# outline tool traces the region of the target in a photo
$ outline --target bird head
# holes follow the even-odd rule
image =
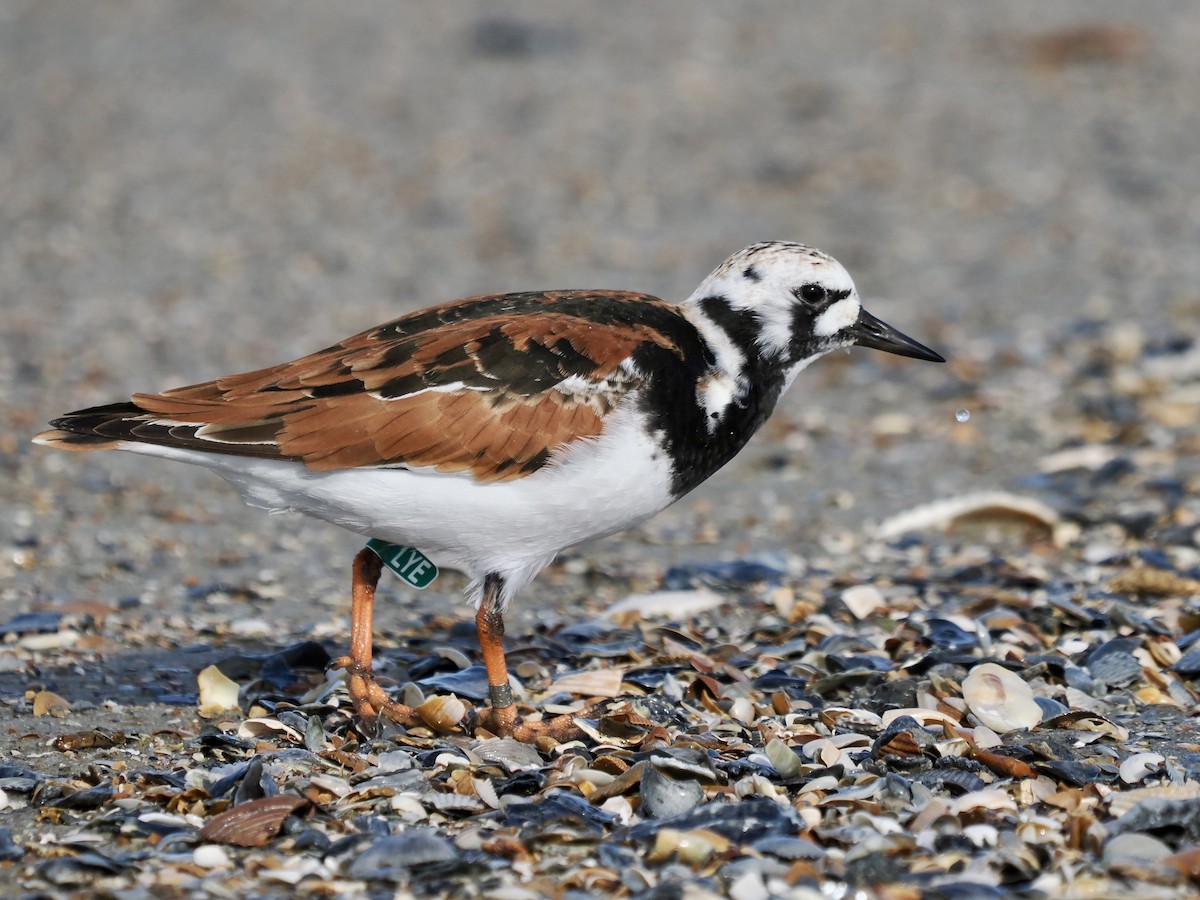
[[[742,354],[753,352],[797,372],[818,357],[835,349],[856,345],[923,360],[942,362],[944,357],[875,317],[862,307],[855,285],[845,268],[825,252],[800,244],[776,241],[753,244],[730,257],[710,274],[686,303],[728,335],[731,350]]]

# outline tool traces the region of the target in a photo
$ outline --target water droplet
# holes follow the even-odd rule
[[[969,421],[971,414],[969,410],[964,408],[965,409],[960,409],[955,412],[955,418],[960,423],[965,423]]]

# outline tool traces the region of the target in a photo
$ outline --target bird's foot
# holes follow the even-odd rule
[[[378,683],[370,667],[361,665],[350,657],[340,657],[333,662],[332,667],[346,670],[346,684],[356,716],[371,732],[380,716],[405,726],[422,725],[423,721],[414,708],[392,700]]]
[[[575,721],[578,716],[588,717],[588,708],[577,713],[561,715],[548,719],[529,721],[520,717],[515,704],[502,707],[489,707],[479,712],[476,725],[501,737],[511,738],[520,742],[538,745],[548,740],[554,743],[562,743],[583,738],[585,734]]]

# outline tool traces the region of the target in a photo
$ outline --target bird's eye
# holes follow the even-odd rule
[[[799,298],[807,303],[814,304],[818,304],[825,300],[827,296],[827,292],[826,288],[819,284],[813,283],[807,283],[797,289],[796,294]]]

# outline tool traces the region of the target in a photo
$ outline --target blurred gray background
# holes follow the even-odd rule
[[[1087,437],[1071,424],[1063,361],[1095,337],[1087,322],[1128,323],[1119,333],[1138,343],[1192,330],[1200,304],[1200,9],[1194,2],[824,3],[496,3],[3,2],[0,19],[0,615],[79,598],[185,603],[187,584],[252,582],[279,601],[266,614],[290,629],[344,614],[345,573],[357,539],[320,524],[263,517],[207,472],[115,454],[65,455],[30,446],[28,437],[58,412],[282,361],[418,307],[479,291],[612,286],[681,299],[725,256],[752,241],[775,237],[820,245],[847,265],[872,311],[952,358],[941,368],[860,351],[825,361],[804,374],[753,447],[718,478],[644,529],[588,549],[543,591],[573,605],[590,594],[568,574],[596,568],[649,583],[673,560],[778,552],[810,558],[910,503],[1021,482],[1043,454]]]

